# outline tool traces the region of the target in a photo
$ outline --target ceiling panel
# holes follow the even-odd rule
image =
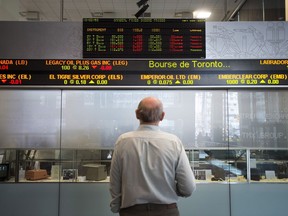
[[[122,18],[134,18],[134,15],[139,9],[136,3],[139,0],[63,0],[64,12],[64,20],[73,21],[81,21],[83,17],[91,17],[96,14],[99,17],[113,18],[117,17]],[[206,21],[220,21],[224,16],[224,9],[227,0],[148,0],[149,7],[146,12],[151,13],[151,18],[180,18],[179,14],[182,14],[186,18],[192,18],[192,13],[194,10],[201,9],[210,10],[212,13],[212,17]],[[60,5],[62,5],[62,0],[8,0],[17,2],[19,5],[19,12],[35,11],[39,13],[40,19],[44,21],[60,21]],[[236,0],[228,0],[234,2]],[[178,16],[174,16],[176,12]]]

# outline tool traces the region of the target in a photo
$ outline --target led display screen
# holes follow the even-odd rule
[[[108,19],[86,18],[83,21],[83,58],[205,58],[205,20],[199,19]]]
[[[177,60],[150,60],[88,59],[52,59],[32,60],[10,59],[0,60],[0,87],[11,86],[47,85],[56,86],[72,86],[105,87],[109,88],[113,86],[126,87],[178,87],[182,88],[191,87],[221,87],[225,86],[234,87],[244,87],[279,86],[288,84],[287,75],[287,70],[288,60],[283,59],[265,60],[205,60],[201,59]]]

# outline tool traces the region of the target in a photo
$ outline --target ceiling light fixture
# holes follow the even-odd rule
[[[198,19],[206,19],[210,17],[211,16],[211,12],[207,11],[194,11],[193,14],[193,18]]]
[[[147,4],[148,0],[141,0],[137,2],[138,7],[139,7],[143,6]]]
[[[137,2],[138,7],[141,7],[139,11],[135,14],[135,16],[137,19],[142,15],[143,15],[145,11],[149,8],[149,5],[147,4],[148,0],[139,0],[141,1]]]
[[[40,21],[40,12],[38,11],[21,11],[23,12],[19,12],[19,13],[21,16],[26,18],[26,20],[31,21]]]
[[[99,17],[103,17],[103,12],[91,12],[91,16],[94,18]]]

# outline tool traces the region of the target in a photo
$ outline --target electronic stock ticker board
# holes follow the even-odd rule
[[[141,87],[145,88],[150,87],[154,88],[163,87],[176,87],[180,88],[205,87],[247,87],[288,86],[288,78],[287,74],[288,68],[288,60],[282,59],[240,60],[206,60],[202,59],[162,60],[137,60],[133,59],[129,60],[121,59],[43,59],[39,60],[13,59],[0,59],[0,87],[23,86],[33,86],[88,87],[96,88],[103,87],[109,88],[114,87]]]
[[[201,19],[153,19],[147,18],[135,19],[109,19],[83,18],[83,58],[154,58],[205,58],[205,20]]]
[[[205,60],[205,20],[185,19],[101,19],[89,18],[83,20],[83,59],[0,59],[0,87],[22,86],[83,87],[101,88],[124,87],[132,88],[137,87],[145,88],[174,87],[182,88],[203,87],[240,87],[283,86],[288,85],[287,75],[288,65],[288,60],[278,59],[246,60]]]

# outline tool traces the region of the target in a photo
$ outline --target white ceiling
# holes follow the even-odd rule
[[[195,10],[208,10],[212,12],[211,17],[206,21],[221,21],[225,15],[225,11],[231,10],[228,7],[235,7],[235,2],[241,2],[241,0],[165,0],[148,0],[149,7],[147,11],[145,11],[151,13],[151,18],[176,18],[175,14],[179,14],[178,18],[193,18],[191,12]],[[128,18],[135,17],[134,15],[139,9],[137,5],[138,0],[63,0],[63,20],[72,21],[80,21],[84,18],[92,17],[93,13],[104,18]],[[17,0],[19,3],[19,12],[23,20],[31,19],[29,20],[38,19],[41,21],[61,21],[61,10],[62,0]],[[234,5],[229,6],[229,1]],[[15,0],[8,0],[13,1]]]

